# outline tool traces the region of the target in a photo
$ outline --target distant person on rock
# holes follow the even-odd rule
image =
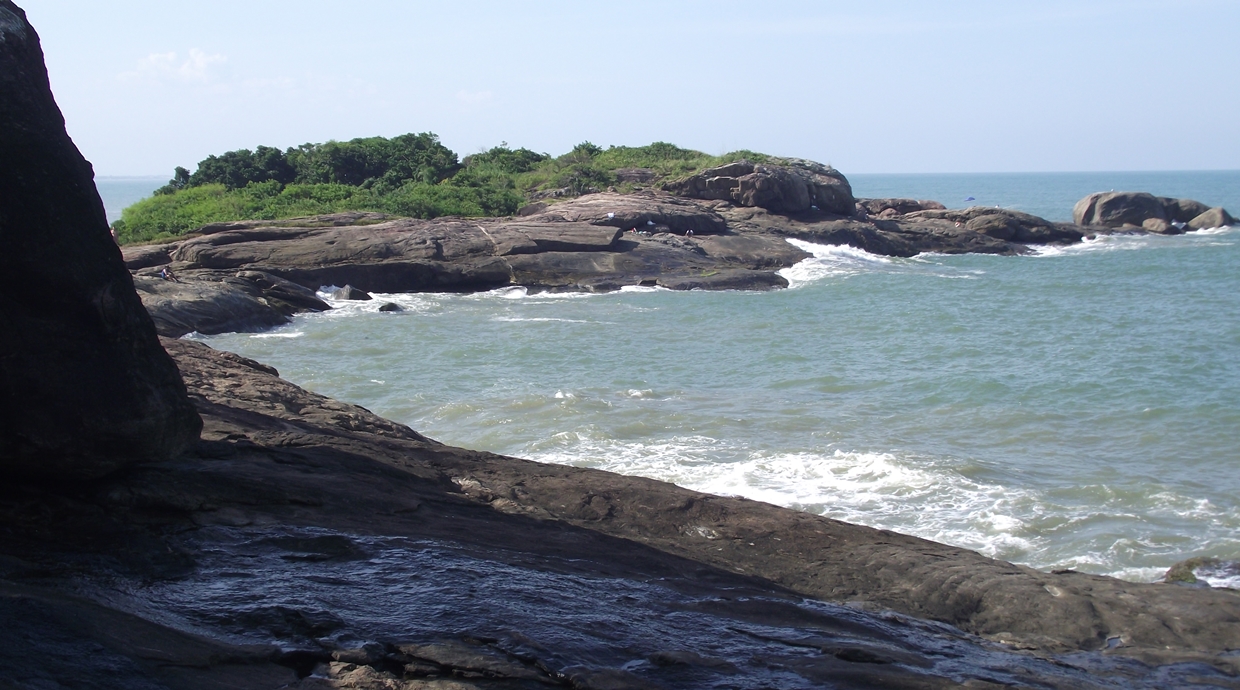
[[[171,281],[177,283],[181,282],[175,275],[168,267],[161,268],[160,276],[165,280]]]

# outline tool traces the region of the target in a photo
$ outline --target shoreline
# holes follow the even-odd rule
[[[89,164],[73,144],[51,92],[38,35],[12,0],[0,0],[0,147],[16,165],[0,167],[6,239],[3,349],[0,364],[6,406],[0,448],[9,479],[0,490],[0,680],[19,687],[457,690],[707,687],[980,688],[1034,684],[1053,689],[1232,685],[1240,674],[1240,592],[1162,584],[1142,585],[1067,571],[1043,573],[925,540],[739,499],[698,494],[669,484],[449,447],[361,408],[300,389],[263,363],[156,333],[197,326],[265,328],[299,311],[322,308],[312,288],[341,282],[365,289],[474,289],[511,284],[604,291],[635,283],[690,288],[779,287],[773,272],[802,256],[788,249],[785,236],[910,256],[928,248],[1018,254],[1025,245],[1081,237],[1079,229],[989,208],[956,213],[901,199],[892,207],[855,209],[845,179],[832,169],[801,161],[810,175],[733,162],[729,175],[684,181],[697,200],[655,194],[637,199],[595,195],[512,218],[422,221],[348,214],[301,224],[220,224],[180,243],[130,256],[132,275],[111,237]],[[1090,197],[1090,210],[1106,216],[1114,199]],[[165,265],[182,277],[157,277]]]

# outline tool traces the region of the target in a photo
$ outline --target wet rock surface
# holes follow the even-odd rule
[[[205,423],[201,443],[188,455],[67,492],[11,483],[0,489],[0,618],[0,678],[69,678],[79,687],[657,687],[989,687],[1007,685],[1067,688],[1212,687],[1235,682],[1240,634],[1240,596],[1227,590],[1137,584],[1074,573],[1045,574],[928,541],[839,522],[747,500],[704,495],[654,481],[446,447],[360,408],[313,394],[280,379],[272,368],[189,341],[166,340]]]

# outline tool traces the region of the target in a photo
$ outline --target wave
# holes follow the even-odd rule
[[[859,524],[897,531],[975,550],[993,557],[1008,558],[1029,554],[1045,546],[1020,516],[1040,500],[1032,491],[973,480],[932,459],[881,452],[846,451],[781,453],[749,451],[703,435],[681,436],[657,442],[629,442],[599,436],[596,429],[583,429],[573,432],[563,432],[526,448],[523,456],[539,461],[588,467],[657,479],[707,493],[739,496]]]
[[[1032,256],[1041,257],[1055,257],[1102,251],[1114,251],[1137,250],[1169,246],[1186,243],[1197,245],[1205,238],[1216,239],[1234,234],[1237,226],[1224,226],[1222,227],[1191,231],[1178,235],[1138,234],[1103,234],[1086,238],[1079,243],[1068,245],[1049,245],[1031,246]],[[1213,241],[1208,244],[1217,244]]]
[[[925,253],[909,258],[894,258],[876,254],[847,245],[822,245],[786,237],[787,242],[811,254],[812,258],[806,259],[789,268],[783,269],[778,273],[790,282],[789,288],[796,288],[831,278],[846,278],[856,275],[872,273],[895,273],[961,280],[974,280],[985,271],[959,269],[944,265],[940,260],[948,255]]]

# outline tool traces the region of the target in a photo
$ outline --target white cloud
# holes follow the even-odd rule
[[[456,93],[456,98],[463,103],[470,105],[476,105],[492,101],[493,95],[491,91],[483,91],[473,92],[462,90]]]
[[[134,71],[122,73],[119,78],[126,81],[142,79],[149,79],[159,81],[169,80],[187,83],[207,83],[214,79],[213,68],[228,61],[225,55],[217,54],[209,54],[197,48],[190,49],[186,58],[181,58],[177,52],[153,53],[139,61]]]

